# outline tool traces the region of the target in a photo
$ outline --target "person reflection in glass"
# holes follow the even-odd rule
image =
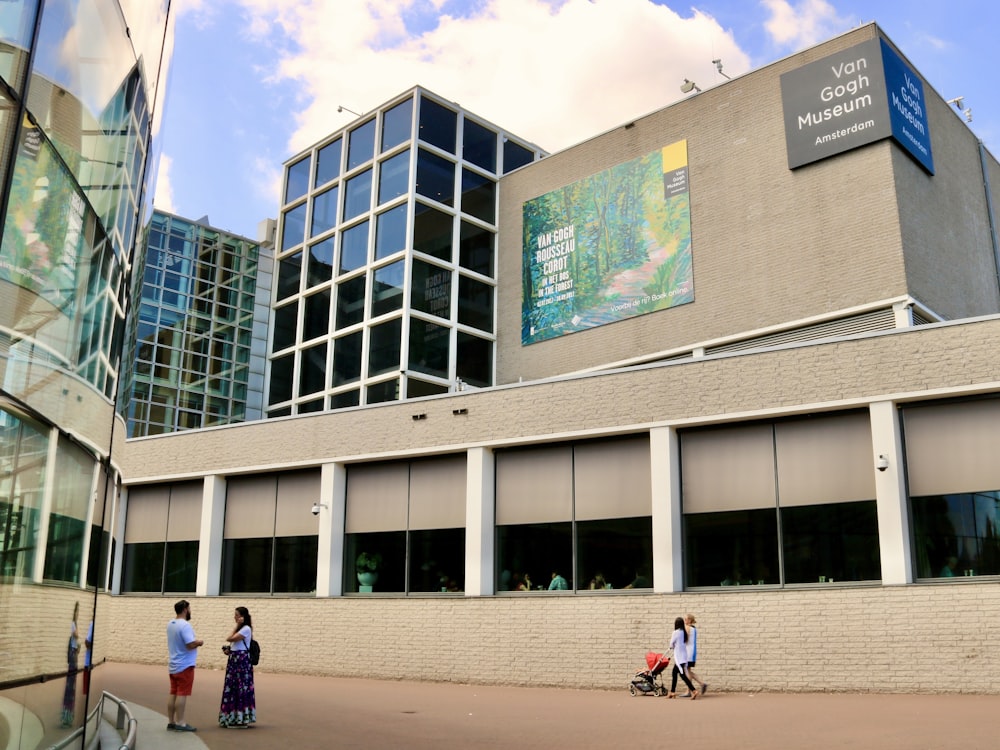
[[[79,643],[78,638],[77,623],[79,612],[79,601],[74,607],[67,650],[67,673],[61,715],[61,727],[66,728],[73,726],[75,710],[76,686],[78,663]]]

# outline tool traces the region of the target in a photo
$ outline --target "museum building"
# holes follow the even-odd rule
[[[133,633],[128,623],[196,596],[201,628],[224,624],[237,604],[249,607],[266,654],[260,669],[337,675],[542,685],[622,687],[646,650],[665,647],[674,616],[694,611],[702,628],[698,661],[712,685],[731,690],[1000,691],[993,624],[1000,613],[1000,462],[1000,269],[995,212],[1000,166],[949,103],[873,23],[634,119],[552,156],[523,143],[528,158],[510,172],[496,162],[508,135],[428,91],[413,89],[289,161],[277,237],[268,420],[114,442],[124,480],[113,531],[118,551],[105,580],[116,659],[161,661],[155,635]],[[856,670],[857,643],[864,642],[868,670]],[[222,655],[205,653],[204,666],[222,665]],[[382,246],[380,223],[395,244]]]

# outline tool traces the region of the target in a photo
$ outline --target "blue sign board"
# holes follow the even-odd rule
[[[883,64],[889,108],[892,136],[906,150],[930,173],[934,173],[933,159],[922,80],[898,55],[882,38],[881,43]]]

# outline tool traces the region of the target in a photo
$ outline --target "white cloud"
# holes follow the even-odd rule
[[[280,199],[283,176],[283,168],[282,164],[264,156],[257,156],[252,162],[251,184],[255,195],[269,205],[277,207],[282,203]]]
[[[839,17],[835,8],[825,0],[801,0],[794,4],[788,0],[762,0],[762,4],[772,15],[765,25],[767,31],[778,45],[796,50],[805,47],[811,46],[839,32],[847,29],[850,25],[849,19]]]
[[[170,213],[177,213],[171,180],[171,174],[172,158],[163,153],[160,157],[156,178],[154,199],[153,203],[155,208]]]
[[[695,10],[688,17],[648,0],[482,0],[468,7],[461,16],[440,15],[437,27],[414,36],[408,33],[403,20],[410,10],[427,19],[428,0],[305,0],[292,4],[282,0],[240,0],[249,20],[250,35],[274,45],[274,59],[269,62],[271,83],[299,88],[301,104],[288,152],[295,153],[347,123],[353,116],[336,111],[339,104],[361,113],[418,83],[546,149],[555,151],[680,99],[679,84],[687,77],[704,88],[723,81],[710,61],[721,56],[729,76],[748,71],[750,59],[712,17]]]

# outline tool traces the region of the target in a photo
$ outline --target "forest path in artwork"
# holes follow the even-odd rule
[[[580,314],[580,322],[584,327],[600,325],[622,319],[622,314],[611,309],[634,301],[636,307],[647,295],[645,288],[655,275],[656,271],[675,251],[671,248],[658,246],[657,241],[647,228],[648,260],[639,266],[624,270],[613,276],[605,287],[601,296],[603,300],[600,305]]]

